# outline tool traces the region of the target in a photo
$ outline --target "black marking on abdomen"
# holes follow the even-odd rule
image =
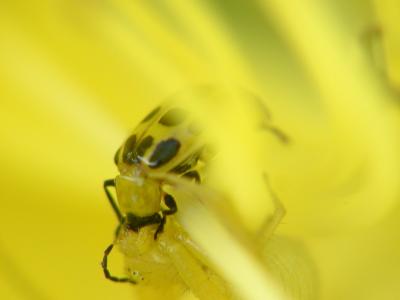
[[[170,127],[172,126],[176,126],[180,124],[185,120],[187,113],[183,109],[177,108],[172,108],[164,114],[158,122],[163,125],[166,126]]]
[[[189,162],[183,161],[175,167],[169,171],[169,172],[177,174],[181,174],[191,169],[192,167],[192,166]]]
[[[144,123],[148,121],[152,118],[158,113],[161,108],[159,105],[158,107],[157,107],[148,114],[141,122],[142,123]]]
[[[136,143],[136,135],[131,135],[126,141],[124,145],[123,156],[122,154],[122,159],[124,163],[131,164],[133,161],[135,155],[134,154],[134,150]]]
[[[136,155],[140,157],[143,157],[148,149],[152,146],[154,140],[152,136],[148,135],[142,139],[137,147],[136,151]]]
[[[186,172],[193,168],[197,165],[198,160],[200,157],[202,149],[201,151],[201,149],[190,155],[184,160],[182,161],[172,169],[169,172],[177,174],[181,174]]]
[[[202,182],[201,181],[199,173],[196,171],[190,171],[183,174],[183,177],[185,177],[189,179],[193,179],[198,183]]]
[[[170,139],[162,141],[157,145],[149,160],[149,167],[152,168],[156,168],[160,167],[171,160],[172,158],[176,156],[179,150],[180,146],[180,145],[179,141],[173,138],[170,138]]]

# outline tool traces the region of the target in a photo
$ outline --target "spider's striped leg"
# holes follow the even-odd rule
[[[267,187],[274,205],[275,210],[273,214],[267,218],[262,226],[259,231],[257,238],[264,241],[271,237],[277,227],[281,222],[286,213],[286,211],[284,205],[273,191],[270,185],[266,174],[263,174]]]

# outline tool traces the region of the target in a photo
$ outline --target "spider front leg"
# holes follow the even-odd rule
[[[273,191],[270,185],[268,178],[266,174],[263,174],[267,187],[274,205],[274,209],[275,209],[272,215],[267,218],[264,223],[260,229],[257,238],[264,241],[270,238],[274,232],[277,227],[281,222],[286,213],[285,207]]]
[[[162,216],[163,214],[162,220],[157,229],[154,235],[154,239],[157,239],[158,234],[162,233],[166,222],[166,217],[169,215],[171,215],[177,212],[177,206],[175,201],[173,197],[169,194],[165,194],[164,199],[164,200],[165,205],[170,209],[166,210],[163,210],[162,212]]]

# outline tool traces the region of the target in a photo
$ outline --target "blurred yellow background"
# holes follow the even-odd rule
[[[240,86],[262,96],[276,123],[293,138],[293,144],[286,148],[270,141],[260,161],[268,171],[275,191],[286,207],[287,214],[277,233],[304,244],[316,275],[314,296],[319,299],[400,299],[400,268],[399,141],[400,125],[398,99],[400,84],[400,6],[395,0],[373,1],[279,1],[271,0],[249,1],[139,1],[133,0],[49,1],[6,1],[0,2],[0,156],[2,197],[0,215],[0,299],[134,299],[134,288],[105,281],[100,266],[102,252],[112,239],[116,221],[102,190],[102,180],[117,175],[112,158],[123,139],[142,117],[163,99],[188,87],[218,83]],[[258,142],[240,132],[236,141],[228,140],[248,120],[244,119],[230,127],[219,122],[217,133],[228,132],[221,139],[228,149],[241,141]],[[248,191],[237,178],[254,178],[232,157],[227,157],[227,166],[240,167],[224,186],[240,191]],[[302,284],[302,270],[293,265],[295,275],[286,284]],[[256,202],[249,201],[249,214],[257,210]],[[242,161],[258,164],[259,160],[248,157]]]

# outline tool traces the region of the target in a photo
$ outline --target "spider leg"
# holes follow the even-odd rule
[[[286,213],[285,207],[273,191],[270,185],[268,178],[266,174],[263,174],[264,176],[265,181],[273,202],[275,210],[272,216],[269,216],[265,221],[259,232],[258,236],[261,240],[265,240],[271,237],[275,230],[282,220]]]

